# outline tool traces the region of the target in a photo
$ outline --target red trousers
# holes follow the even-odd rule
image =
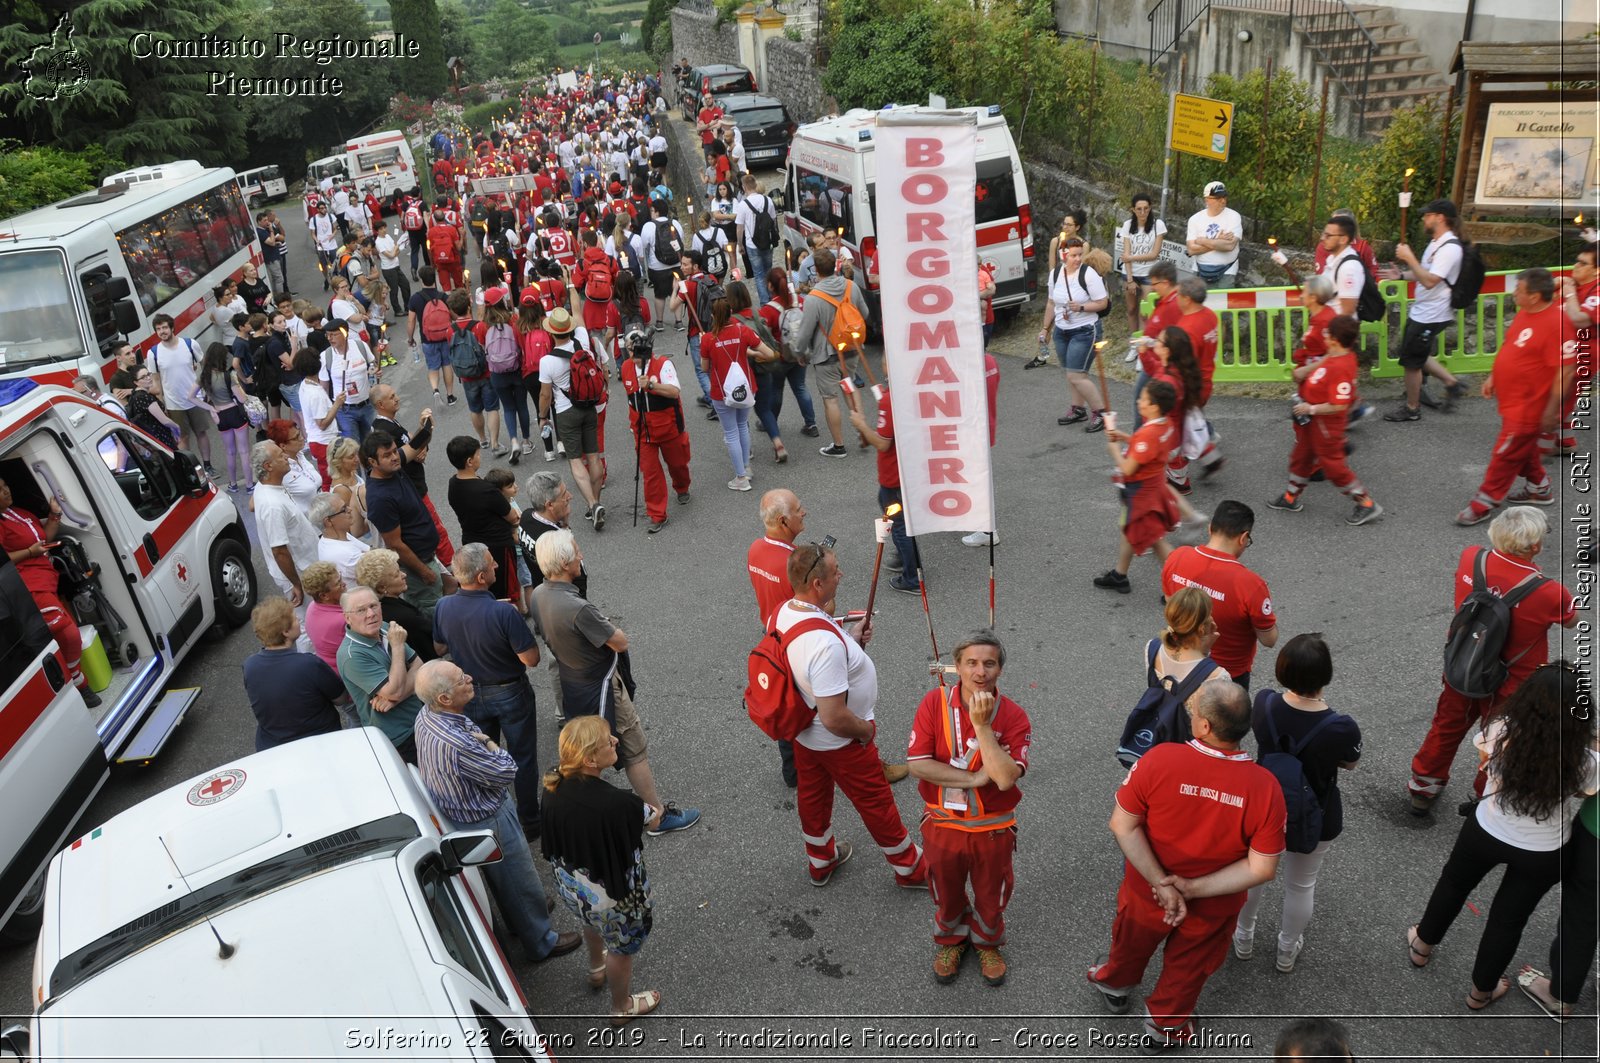
[[[1545,488],[1549,481],[1540,456],[1540,433],[1537,428],[1529,430],[1516,430],[1502,425],[1481,485],[1473,499],[1473,504],[1481,509],[1493,509],[1504,500],[1519,477],[1525,478],[1531,488]]]
[[[463,263],[458,259],[447,261],[435,259],[434,264],[437,271],[439,286],[440,290],[446,293],[465,286],[463,275]]]
[[[1156,949],[1164,947],[1162,973],[1144,1002],[1152,1024],[1165,1030],[1180,1027],[1190,1018],[1206,981],[1225,961],[1237,916],[1247,896],[1243,893],[1188,902],[1188,915],[1176,928],[1163,923],[1163,910],[1151,900],[1149,885],[1135,872],[1128,870],[1119,889],[1110,956],[1097,975],[1101,984],[1118,989],[1138,986]]]
[[[689,469],[690,453],[690,436],[678,429],[673,410],[649,412],[643,440],[636,438],[647,513],[652,522],[658,523],[667,519],[668,473],[674,493],[687,493],[691,482]],[[634,417],[634,432],[638,432],[637,417]],[[663,474],[663,463],[667,472]]]
[[[982,947],[998,947],[1006,944],[1004,912],[1014,890],[1013,856],[1016,840],[1015,828],[981,831],[967,831],[939,825],[925,817],[922,826],[924,859],[929,887],[936,905],[934,942],[938,945],[959,945],[969,940]]]
[[[1442,684],[1434,716],[1427,735],[1412,761],[1412,777],[1407,788],[1414,794],[1437,797],[1449,779],[1451,766],[1460,744],[1474,723],[1488,721],[1497,714],[1503,698],[1469,699],[1446,684]],[[1475,781],[1475,791],[1481,795],[1484,778],[1481,770]]]
[[[1353,497],[1365,494],[1365,490],[1349,467],[1346,452],[1346,413],[1340,413],[1313,417],[1309,425],[1294,424],[1295,444],[1289,461],[1290,493],[1299,494],[1319,467],[1323,470],[1327,481],[1335,485],[1345,494]]]
[[[875,742],[864,746],[855,741],[838,750],[815,751],[797,741],[792,744],[798,781],[796,795],[799,817],[812,877],[820,880],[838,857],[831,824],[835,785],[855,807],[869,833],[890,864],[896,875],[907,882],[921,882],[925,874],[921,848],[913,842],[903,823],[882,766]]]
[[[33,597],[47,626],[58,645],[58,658],[63,668],[74,685],[84,687],[87,683],[81,671],[82,643],[80,630],[62,601],[56,594],[34,591]]]

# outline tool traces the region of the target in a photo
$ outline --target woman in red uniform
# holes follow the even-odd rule
[[[735,364],[752,390],[755,386],[749,355],[768,361],[776,357],[776,352],[764,344],[753,330],[735,319],[730,301],[725,296],[712,302],[712,320],[701,339],[701,355],[711,380],[712,407],[721,425],[725,444],[733,466],[734,478],[727,485],[732,490],[747,491],[752,489],[749,475],[750,443],[748,423],[751,406],[731,405],[725,401],[724,384]]]
[[[1178,432],[1169,418],[1177,399],[1174,387],[1165,380],[1151,379],[1140,394],[1137,407],[1144,423],[1131,435],[1107,426],[1107,445],[1123,479],[1123,526],[1117,566],[1093,580],[1094,586],[1129,594],[1132,588],[1127,576],[1133,557],[1153,549],[1163,563],[1172,549],[1164,536],[1178,525],[1178,509],[1175,497],[1162,482],[1167,462],[1178,441]],[[1127,443],[1120,452],[1116,444]]]
[[[81,669],[82,643],[79,627],[59,596],[59,574],[51,562],[48,551],[57,544],[55,540],[61,518],[61,510],[54,497],[47,498],[48,512],[43,522],[32,512],[16,505],[11,488],[0,479],[0,542],[24,584],[32,595],[59,648],[58,656],[64,669],[90,708],[99,707],[100,699],[88,686]]]
[[[1203,377],[1188,334],[1181,328],[1169,326],[1154,337],[1151,351],[1158,364],[1150,379],[1162,379],[1172,386],[1176,395],[1174,407],[1167,416],[1175,432],[1175,442],[1168,464],[1167,486],[1181,515],[1182,522],[1204,526],[1209,518],[1194,509],[1184,497],[1192,490],[1183,471],[1189,462],[1182,449],[1187,411],[1186,397],[1201,394],[1203,389]],[[1208,438],[1202,423],[1199,427],[1201,449]]]
[[[1268,503],[1270,508],[1297,513],[1304,508],[1299,496],[1319,466],[1329,482],[1334,484],[1355,503],[1347,524],[1360,525],[1377,519],[1384,510],[1368,494],[1347,464],[1346,450],[1347,411],[1355,398],[1355,379],[1359,367],[1352,349],[1359,337],[1359,322],[1351,315],[1335,317],[1326,328],[1327,355],[1294,371],[1299,384],[1299,401],[1294,405],[1295,445],[1289,461],[1289,484],[1285,492]]]

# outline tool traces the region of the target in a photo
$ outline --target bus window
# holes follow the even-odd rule
[[[1009,159],[999,158],[980,161],[977,166],[975,195],[976,201],[976,224],[979,226],[1018,217],[1018,209],[1015,184]]]
[[[843,239],[848,242],[854,242],[853,211],[853,190],[851,186],[839,180],[819,174],[801,171],[798,186],[799,197],[797,207],[801,216],[826,230],[843,230]]]
[[[64,258],[58,250],[31,250],[0,255],[0,343],[0,369],[13,370],[35,364],[82,357],[86,353],[72,302],[72,293]]]
[[[117,236],[128,270],[147,312],[162,304],[221,265],[248,244],[254,231],[240,220],[247,214],[236,185],[230,183],[227,187],[210,190],[145,221],[121,230]]]

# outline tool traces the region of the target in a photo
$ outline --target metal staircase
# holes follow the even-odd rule
[[[1417,46],[1417,39],[1406,24],[1398,18],[1393,8],[1367,4],[1339,4],[1356,17],[1371,38],[1375,47],[1365,65],[1366,93],[1364,115],[1366,133],[1379,135],[1386,129],[1397,111],[1431,98],[1441,100],[1450,87],[1443,75],[1430,67],[1428,58]],[[1319,49],[1332,73],[1343,81],[1360,76],[1359,65],[1362,61],[1348,45],[1330,42],[1326,48]],[[1304,24],[1303,31],[1315,46],[1316,22]]]

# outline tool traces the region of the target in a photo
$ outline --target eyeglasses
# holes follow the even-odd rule
[[[146,372],[138,374],[135,378],[135,382],[147,380],[152,378],[152,374]]]
[[[807,585],[809,582],[813,573],[822,559],[827,549],[815,541],[811,541],[808,545],[816,551],[815,556],[813,560],[806,570],[801,581],[802,586]]]

